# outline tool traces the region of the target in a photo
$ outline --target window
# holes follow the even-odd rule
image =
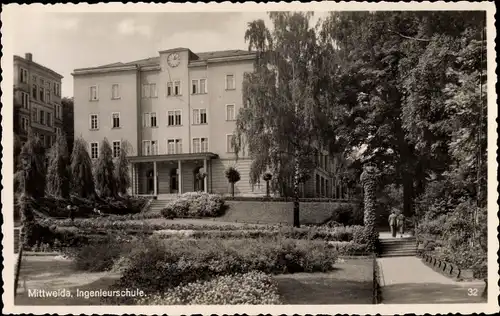
[[[120,99],[119,86],[118,84],[113,84],[112,87],[112,99]]]
[[[226,137],[226,151],[229,153],[234,153],[235,151],[234,144],[233,146],[234,135],[232,134],[228,134]]]
[[[45,147],[46,143],[46,139],[44,134],[40,134],[40,140],[41,142]]]
[[[226,119],[227,121],[231,121],[235,120],[235,105],[233,104],[230,104],[226,105]]]
[[[182,140],[180,139],[168,139],[167,142],[167,154],[181,154],[182,152]]]
[[[62,117],[62,111],[61,111],[62,109],[60,104],[56,104],[55,107],[55,115],[56,119],[61,119]]]
[[[98,115],[96,114],[91,114],[89,120],[90,129],[93,130],[97,130],[99,128]]]
[[[22,106],[23,108],[28,109],[29,107],[29,94],[24,92],[21,92],[21,96]]]
[[[192,82],[192,94],[203,94],[207,93],[206,88],[206,79],[193,79]]]
[[[167,96],[171,96],[173,92],[173,85],[170,81],[168,84],[167,82]]]
[[[181,85],[181,81],[176,81],[172,82],[168,82],[167,85],[167,96],[179,96],[182,94]]]
[[[157,96],[157,91],[155,82],[150,84],[143,84],[142,89],[142,97],[145,98],[156,98]]]
[[[29,121],[27,117],[21,117],[21,126],[22,130],[27,131],[28,129]]]
[[[147,112],[143,114],[143,127],[157,127],[157,120],[156,113],[154,112],[148,113],[150,112]]]
[[[226,77],[226,83],[225,81],[226,86],[226,90],[234,90],[235,88],[235,78],[233,74],[227,74]]]
[[[50,89],[46,89],[45,91],[46,97],[46,101],[48,104],[51,100]]]
[[[26,69],[22,68],[20,68],[20,82],[23,83],[27,83],[28,81],[28,71]]]
[[[46,118],[47,126],[51,127],[52,125],[52,113],[46,112]]]
[[[32,98],[36,100],[37,98],[37,91],[38,89],[36,84],[34,84],[32,88]]]
[[[56,96],[60,96],[60,84],[58,83],[54,83],[53,86],[53,94]]]
[[[33,108],[32,113],[32,118],[33,122],[38,122],[38,110],[37,108]]]
[[[174,84],[174,95],[178,96],[182,94],[181,91],[181,82],[179,81],[175,81]]]
[[[39,118],[39,122],[40,124],[45,125],[45,112],[42,110],[40,110]]]
[[[44,94],[44,90],[42,86],[39,86],[39,100],[43,102],[45,102]]]
[[[116,112],[114,113],[112,113],[112,128],[120,128],[120,113]]]
[[[98,87],[96,86],[91,86],[89,89],[89,100],[92,101],[97,101],[98,99]]]
[[[113,141],[112,145],[113,157],[116,158],[120,156],[121,142],[122,141]]]
[[[153,140],[145,140],[144,139],[142,148],[143,150],[143,155],[156,155],[158,151],[157,148],[157,141]]]
[[[193,123],[194,125],[201,124],[206,124],[207,122],[207,116],[206,109],[193,109]]]
[[[92,142],[91,144],[90,142],[91,159],[96,159],[98,158],[99,150],[99,143],[97,142]]]
[[[194,138],[193,141],[193,153],[208,152],[208,138]]]
[[[181,110],[175,110],[173,111],[169,111],[167,112],[168,120],[168,126],[180,126],[182,123],[181,114]]]
[[[61,135],[61,128],[57,127],[55,127],[56,136],[57,135]]]

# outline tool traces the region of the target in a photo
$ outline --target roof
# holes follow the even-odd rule
[[[243,50],[224,50],[222,51],[217,51],[194,53],[198,57],[197,61],[201,61],[210,59],[215,58],[220,58],[242,56],[254,53],[249,51]],[[120,62],[93,67],[91,68],[104,68],[116,66],[128,66],[137,65],[141,67],[144,66],[150,66],[159,65],[159,61],[160,57],[152,57],[124,63]]]
[[[51,74],[52,76],[57,77],[60,79],[64,78],[62,75],[51,69],[36,62],[32,60],[29,60],[20,56],[16,55],[14,55],[14,61],[19,60],[27,64],[33,65],[33,66],[37,67],[43,71],[44,71]]]

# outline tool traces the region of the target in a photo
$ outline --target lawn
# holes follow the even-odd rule
[[[373,278],[372,259],[363,259],[347,259],[342,262],[337,263],[334,271],[326,273],[302,273],[278,275],[274,277],[278,284],[278,288],[284,304],[372,304]]]

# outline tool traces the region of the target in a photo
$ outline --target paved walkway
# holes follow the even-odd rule
[[[380,279],[382,290],[382,304],[413,304],[418,303],[422,304],[441,303],[484,303],[481,295],[485,287],[485,283],[481,281],[475,282],[458,282],[439,273],[426,266],[418,257],[393,257],[389,258],[381,258],[377,259],[380,273]]]

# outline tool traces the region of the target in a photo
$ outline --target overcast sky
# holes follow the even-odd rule
[[[75,68],[91,67],[116,62],[126,62],[159,55],[157,51],[177,47],[185,47],[197,52],[231,49],[247,49],[248,47],[244,40],[244,34],[248,22],[261,18],[269,25],[266,12],[190,13],[59,13],[32,10],[25,12],[21,18],[13,21],[14,43],[13,42],[14,54],[22,56],[27,52],[31,52],[35,61],[63,75],[62,92],[63,96],[73,96],[73,80],[71,74]]]

